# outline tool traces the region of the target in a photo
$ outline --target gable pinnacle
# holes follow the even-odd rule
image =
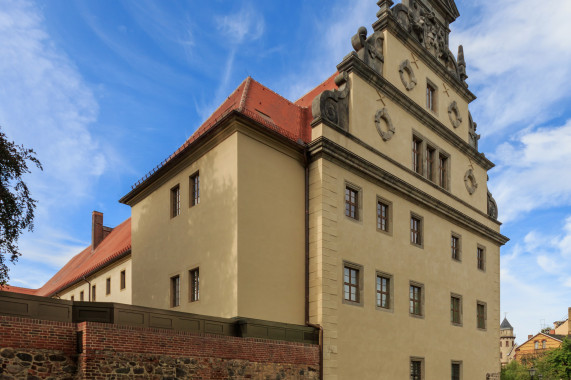
[[[384,14],[389,11],[391,7],[394,3],[392,0],[380,0],[376,2],[378,3],[377,4],[380,8],[376,15],[379,18]]]

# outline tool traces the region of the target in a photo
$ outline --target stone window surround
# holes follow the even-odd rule
[[[180,273],[176,273],[169,276],[169,307],[171,308],[175,308],[180,307],[181,293],[180,279],[181,279]],[[175,288],[174,290],[175,283],[175,279],[178,279],[178,290],[177,288],[178,293],[176,299],[175,296]]]
[[[418,248],[424,249],[425,233],[424,218],[418,214],[414,212],[411,211],[409,221],[409,229],[411,228],[410,224],[413,218],[419,220],[419,226],[420,244],[414,243],[411,236],[412,230],[409,230],[410,242],[411,245]]]
[[[188,302],[191,303],[195,303],[200,302],[200,267],[197,265],[196,265],[189,267],[187,270],[189,280],[188,283],[188,291],[189,289]],[[195,300],[193,300],[193,294],[194,287],[193,289],[194,284],[193,283],[192,274],[196,270],[198,274],[198,298]]]
[[[361,187],[345,179],[343,190],[343,204],[342,208],[345,219],[362,224],[363,216],[362,208],[363,202],[363,191]],[[357,210],[356,208],[357,215],[357,219],[347,215],[345,210],[346,204],[345,195],[347,187],[357,193]]]
[[[170,218],[172,219],[180,215],[181,209],[181,199],[180,194],[181,190],[180,188],[180,184],[177,184],[171,188],[169,193],[170,195],[169,199],[170,201],[170,208],[169,206]]]
[[[199,169],[189,176],[189,207],[199,206],[200,202],[200,174]],[[197,185],[198,185],[195,189],[195,179],[197,179]],[[198,191],[198,196],[197,198],[195,192]]]
[[[414,129],[412,131],[412,137],[411,141],[415,139],[421,142],[420,146],[421,156],[421,160],[422,174],[416,172],[412,169],[410,169],[415,175],[419,175],[433,183],[443,190],[450,191],[450,186],[451,158],[450,154],[445,151],[432,142],[423,135]],[[446,187],[440,186],[439,179],[440,175],[439,170],[439,164],[440,156],[444,156],[447,160],[446,173]],[[432,180],[430,179],[426,162],[427,157],[426,156],[428,147],[434,150],[434,156]]]
[[[450,293],[450,299],[454,298],[459,299],[459,309],[460,307],[459,314],[459,322],[454,322],[451,317],[450,323],[454,326],[462,327],[463,325],[463,296],[456,293]]]
[[[410,280],[409,282],[409,286],[408,297],[409,298],[408,307],[409,316],[415,318],[424,319],[425,317],[425,288],[424,284],[414,281]],[[410,310],[410,287],[412,286],[418,287],[422,290],[420,292],[421,297],[420,302],[420,315],[411,313]]]
[[[111,277],[107,277],[106,280],[106,296],[111,294]]]
[[[126,268],[125,268],[120,271],[120,291],[124,291],[126,288]]]
[[[343,260],[342,265],[341,282],[340,280],[342,302],[343,304],[362,307],[364,306],[364,266],[356,263],[345,260]],[[358,302],[355,302],[345,299],[344,290],[344,272],[346,267],[353,269],[358,271]]]
[[[477,244],[476,257],[476,268],[480,271],[485,273],[486,271],[486,247],[480,244]],[[481,249],[483,254],[483,268],[479,268],[478,261],[478,249]]]
[[[450,245],[451,245],[452,237],[458,238],[457,253],[458,258],[456,259],[452,257],[452,252],[450,252],[452,261],[460,263],[461,261],[462,263],[462,235],[453,231],[451,233]]]
[[[477,330],[482,331],[487,331],[487,303],[483,301],[477,300],[476,303],[476,326]],[[484,328],[482,328],[478,327],[478,314],[477,316],[478,309],[478,305],[480,305],[484,306]]]
[[[463,362],[460,360],[452,360],[451,363],[451,373],[452,371],[452,366],[455,364],[459,365],[459,379],[462,380],[463,378]],[[452,376],[452,373],[451,374]]]
[[[391,236],[393,235],[393,203],[385,198],[377,195],[376,199],[375,208],[375,225],[377,231]],[[384,203],[387,207],[387,231],[378,228],[378,216],[377,211],[379,203]]]
[[[430,111],[432,113],[436,115],[438,115],[438,110],[439,94],[438,87],[433,81],[428,78],[426,78],[426,85],[427,93],[429,87],[433,89],[433,94],[432,103],[433,109],[429,108],[428,105],[428,98],[427,100],[426,109]]]
[[[412,362],[419,362],[421,363],[420,366],[421,377],[420,378],[421,380],[425,380],[425,361],[423,357],[421,357],[411,356],[410,358],[409,365],[409,369]]]
[[[394,279],[393,275],[382,271],[376,270],[375,281],[375,306],[376,310],[392,313],[394,313]],[[378,277],[384,277],[389,279],[389,308],[384,308],[377,305],[376,299],[377,291],[376,286],[376,282]]]

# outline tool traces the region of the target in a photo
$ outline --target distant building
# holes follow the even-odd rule
[[[516,348],[514,357],[518,362],[523,363],[544,355],[548,351],[560,347],[563,340],[568,335],[557,335],[553,329],[548,333],[540,333],[528,336],[528,340]]]
[[[569,318],[567,319],[562,321],[558,321],[554,322],[554,326],[555,334],[560,335],[569,335],[570,331]]]
[[[500,362],[502,366],[504,366],[513,360],[516,346],[514,333],[513,328],[507,319],[505,317],[500,326]]]

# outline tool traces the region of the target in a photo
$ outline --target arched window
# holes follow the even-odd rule
[[[540,342],[536,341],[534,343],[534,349],[538,350],[537,349],[539,348],[539,343]]]
[[[546,347],[546,340],[543,340],[542,343],[542,349],[545,349]]]

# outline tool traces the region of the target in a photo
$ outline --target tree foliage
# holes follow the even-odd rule
[[[528,368],[517,361],[514,360],[501,369],[501,380],[530,380],[530,377]]]
[[[32,199],[28,188],[22,177],[25,173],[30,173],[28,162],[42,169],[42,165],[35,155],[34,151],[23,146],[7,140],[5,135],[0,129],[0,285],[6,284],[8,277],[7,259],[15,263],[21,254],[17,245],[19,237],[24,230],[33,230],[34,211],[36,206],[36,200]]]
[[[550,351],[544,356],[536,362],[536,367],[543,376],[543,380],[552,380],[550,379],[559,380],[571,380],[571,338],[565,338],[562,343],[561,347]]]

